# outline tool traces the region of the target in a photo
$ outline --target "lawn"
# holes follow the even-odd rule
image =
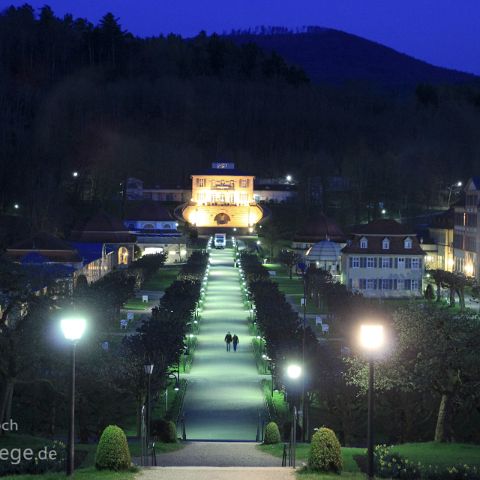
[[[159,269],[157,273],[152,276],[143,286],[142,290],[160,291],[164,291],[177,277],[180,271],[181,267],[180,265],[169,265],[163,267]]]
[[[75,471],[74,478],[84,480],[130,480],[134,479],[136,470],[123,472],[103,471],[99,471],[92,467],[85,469],[80,469]],[[67,478],[64,473],[49,473],[51,474],[37,475],[14,475],[2,477],[2,480],[33,480],[37,479],[46,480],[58,480]]]
[[[122,308],[125,310],[134,310],[143,311],[146,309],[150,309],[157,304],[155,303],[157,302],[143,302],[141,298],[131,298],[124,304]]]
[[[409,460],[415,462],[420,462],[423,466],[436,465],[442,467],[448,467],[460,463],[472,466],[480,466],[480,445],[453,443],[446,443],[426,442],[424,443],[408,443],[395,446],[394,450]],[[344,465],[344,472],[355,476],[349,478],[358,478],[354,474],[360,475],[358,467],[353,457],[357,455],[363,455],[367,451],[363,448],[342,447],[342,453]],[[310,444],[298,444],[296,457],[298,467],[307,462]],[[283,449],[283,443],[273,445],[260,445],[258,448],[277,457],[282,457]],[[300,473],[302,480],[317,480],[330,477],[324,475],[310,474],[309,475]]]

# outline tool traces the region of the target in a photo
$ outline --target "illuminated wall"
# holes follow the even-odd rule
[[[246,176],[222,174],[220,169],[219,174],[209,175],[192,175],[192,199],[183,211],[183,218],[193,225],[200,227],[247,227],[255,225],[262,217],[262,209],[255,203],[253,192],[254,176]]]

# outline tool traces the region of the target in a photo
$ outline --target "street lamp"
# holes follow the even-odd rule
[[[450,202],[452,191],[453,189],[457,188],[461,188],[463,185],[464,184],[460,181],[457,182],[447,187],[449,192],[448,197],[447,206],[450,207]]]
[[[297,437],[296,439],[297,419],[297,409],[295,403],[293,406],[293,418],[291,434],[292,453],[291,458],[292,463],[292,467],[295,468],[296,464],[296,445]],[[287,375],[290,379],[294,381],[299,379],[302,374],[302,366],[295,364],[290,364],[287,368]]]
[[[66,472],[67,476],[73,475],[74,469],[74,450],[75,436],[74,432],[75,414],[75,362],[76,344],[82,337],[86,328],[86,320],[81,317],[68,317],[61,319],[60,324],[61,329],[66,340],[70,341],[72,346],[71,353],[71,372],[70,395],[70,414],[68,434],[67,456],[66,467]]]
[[[144,371],[148,378],[147,397],[147,405],[146,436],[146,444],[148,449],[150,437],[150,433],[151,411],[151,378],[154,368],[154,364],[146,363],[144,366]]]
[[[360,326],[359,344],[368,355],[369,369],[368,404],[367,439],[367,475],[369,479],[374,479],[374,424],[373,420],[374,416],[374,361],[375,353],[378,353],[384,345],[385,341],[384,329],[383,325],[379,324],[368,323]]]

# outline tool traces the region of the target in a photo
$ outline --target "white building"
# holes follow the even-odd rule
[[[423,292],[422,283],[424,268],[424,253],[415,234],[412,230],[391,219],[379,219],[368,224],[357,226],[353,232],[353,237],[342,250],[342,279],[349,290],[357,291],[368,297],[412,297],[421,296]]]

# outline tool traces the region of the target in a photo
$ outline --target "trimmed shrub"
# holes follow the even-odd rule
[[[265,431],[264,444],[276,444],[280,442],[280,432],[278,426],[275,422],[269,422],[266,427]]]
[[[115,425],[111,425],[106,427],[102,434],[97,447],[95,464],[96,468],[100,470],[105,469],[118,471],[119,470],[126,470],[130,468],[131,464],[131,458],[127,440],[125,434],[121,428]]]
[[[159,419],[152,422],[151,429],[151,434],[154,440],[165,443],[177,443],[177,435],[176,426],[173,421],[168,421],[163,419]]]
[[[311,446],[308,461],[308,467],[313,470],[325,472],[331,472],[340,473],[342,469],[343,465],[340,443],[332,429],[321,427],[312,437]]]

